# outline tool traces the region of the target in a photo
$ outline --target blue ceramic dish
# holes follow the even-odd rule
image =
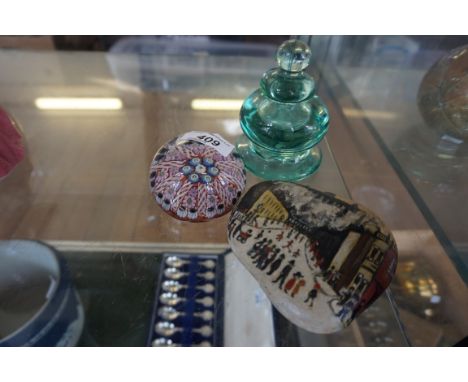
[[[41,242],[25,240],[0,241],[0,346],[73,346],[77,344],[83,328],[84,320],[84,315],[80,300],[71,282],[70,275],[65,261],[55,249]]]

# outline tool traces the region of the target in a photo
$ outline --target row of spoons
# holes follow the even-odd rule
[[[189,260],[174,256],[167,256],[164,262],[166,267],[163,272],[164,280],[161,285],[162,292],[159,297],[160,308],[156,311],[158,318],[163,320],[156,323],[153,331],[160,336],[152,341],[152,346],[164,347],[181,346],[172,337],[189,329],[191,333],[205,339],[190,345],[194,346],[212,346],[212,342],[208,340],[213,337],[214,332],[213,327],[208,324],[214,321],[215,316],[213,309],[215,302],[213,297],[215,290],[216,275],[214,271],[216,267],[216,261],[208,259],[194,263]],[[191,315],[206,323],[201,326],[186,328],[180,325],[185,322],[178,319]],[[195,302],[196,306],[204,310],[187,312],[186,308],[189,300]],[[195,286],[192,279],[189,286],[191,273],[195,273]],[[200,298],[193,298],[201,293],[206,295]],[[183,297],[177,293],[185,292]]]

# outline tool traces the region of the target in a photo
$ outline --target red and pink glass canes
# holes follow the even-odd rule
[[[22,136],[19,127],[12,117],[0,106],[0,181],[3,179],[23,160],[25,153]]]

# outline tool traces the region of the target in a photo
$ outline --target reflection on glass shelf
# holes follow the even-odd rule
[[[406,335],[395,316],[391,306],[387,302],[387,296],[383,296],[368,308],[348,327],[335,333],[326,335],[320,335],[309,332],[295,326],[282,317],[278,311],[274,310],[275,325],[277,336],[277,346],[371,346],[375,347],[384,346],[408,346],[410,344]]]
[[[122,101],[118,98],[99,98],[73,97],[43,97],[35,99],[35,103],[36,107],[41,110],[120,110],[122,107]]]
[[[351,118],[363,118],[367,117],[368,118],[377,119],[392,120],[397,118],[397,114],[391,112],[376,110],[364,110],[352,108],[343,108],[343,113],[346,117]]]
[[[222,111],[225,110],[234,110],[239,111],[242,105],[243,100],[235,99],[193,99],[191,102],[191,108],[194,110]]]

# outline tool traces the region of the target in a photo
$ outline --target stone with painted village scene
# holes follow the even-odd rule
[[[382,294],[392,280],[397,265],[397,249],[393,236],[378,217],[363,206],[342,199],[331,193],[326,193],[298,184],[275,181],[256,184],[245,194],[231,213],[228,226],[228,237],[233,252],[259,283],[279,312],[296,325],[306,330],[317,333],[331,333],[343,329]]]

